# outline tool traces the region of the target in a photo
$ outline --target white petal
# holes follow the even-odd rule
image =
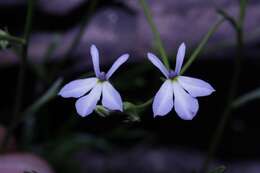
[[[98,101],[100,98],[102,90],[102,86],[101,84],[97,84],[90,92],[89,94],[77,100],[76,105],[76,109],[79,115],[82,115],[80,116],[84,117],[92,113],[96,106]]]
[[[96,84],[98,79],[96,78],[86,78],[88,79],[83,79],[75,80],[67,84],[63,87],[59,93],[62,97],[67,98],[71,97],[78,98],[82,96],[92,89]]]
[[[175,71],[178,75],[180,73],[183,62],[185,55],[186,47],[184,43],[182,43],[179,47],[177,54],[176,61]]]
[[[175,99],[174,102],[175,111],[176,111],[179,117],[185,120],[192,120],[195,115],[196,115],[199,108],[198,102],[196,98],[194,98],[187,93],[186,92],[180,85],[178,82],[175,82],[171,85],[173,85]]]
[[[112,85],[108,82],[104,82],[103,84],[102,82],[102,105],[107,108],[111,110],[118,110],[123,111],[123,107],[122,100],[120,95]]]
[[[157,57],[153,54],[152,53],[148,53],[147,55],[149,60],[163,73],[166,78],[170,77],[169,76],[169,72],[162,62],[160,61],[158,57]]]
[[[124,54],[118,58],[114,63],[107,73],[106,76],[108,80],[116,70],[126,61],[127,61],[128,57],[129,59],[129,54]]]
[[[95,45],[91,45],[90,51],[92,59],[94,69],[96,77],[97,75],[97,78],[100,74],[100,67],[99,58],[99,54],[98,50]]]
[[[213,87],[208,83],[202,80],[194,78],[183,76],[179,76],[178,79],[178,81],[183,88],[192,96],[194,97],[205,96],[209,95],[213,92],[215,91]]]
[[[153,105],[153,110],[154,116],[160,115],[158,116],[163,116],[170,112],[173,106],[173,93],[172,82],[170,80],[166,80],[160,88],[159,90],[156,94],[154,98]]]

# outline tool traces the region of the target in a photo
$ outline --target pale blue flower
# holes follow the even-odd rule
[[[123,111],[123,106],[122,99],[120,95],[116,89],[112,86],[108,80],[117,69],[125,62],[126,62],[129,56],[128,54],[124,54],[117,59],[107,73],[100,71],[99,60],[99,55],[98,50],[95,45],[92,45],[90,49],[91,54],[93,63],[94,70],[96,77],[90,77],[90,78],[74,80],[63,87],[59,93],[62,97],[67,98],[72,97],[79,98],[76,103],[76,109],[79,115],[84,116],[91,114],[96,107],[97,103],[100,99],[102,94],[102,102],[101,100],[103,106],[110,110],[116,110]],[[86,95],[84,94],[89,93]]]
[[[166,78],[165,82],[164,82],[159,90],[156,94],[154,98],[153,105],[153,110],[154,116],[163,116],[167,114],[171,111],[174,105],[175,110],[179,117],[185,120],[191,120],[195,116],[198,111],[199,107],[198,101],[196,97],[211,95],[210,94],[215,91],[211,85],[206,82],[199,79],[184,76],[180,76],[180,73],[184,58],[185,54],[185,50],[186,48],[184,43],[182,43],[178,50],[176,61],[176,65],[175,70],[168,70],[159,59],[153,53],[148,53],[148,59],[163,73]]]

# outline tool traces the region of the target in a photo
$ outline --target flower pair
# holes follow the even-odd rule
[[[148,53],[148,58],[164,75],[166,79],[154,98],[153,107],[154,116],[163,116],[170,112],[174,105],[176,113],[184,120],[191,120],[196,114],[199,107],[196,97],[210,95],[214,90],[209,84],[201,80],[193,78],[182,76],[179,75],[185,54],[185,46],[183,42],[179,48],[177,55],[177,60],[175,70],[168,70],[159,59],[153,53]],[[72,97],[79,98],[76,103],[76,109],[79,115],[84,116],[91,114],[96,107],[97,103],[102,95],[102,105],[109,110],[116,110],[123,111],[123,105],[121,96],[111,84],[108,80],[117,69],[129,58],[129,54],[124,54],[117,59],[107,73],[101,72],[99,64],[99,54],[97,49],[93,44],[90,50],[96,77],[76,80],[69,83],[63,87],[59,93],[62,97],[67,98]]]

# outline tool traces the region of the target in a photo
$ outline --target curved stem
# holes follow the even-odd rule
[[[152,103],[153,99],[152,97],[151,99],[150,99],[142,104],[136,106],[137,109],[142,109],[148,106]]]
[[[148,6],[145,0],[139,0],[139,2],[141,5],[143,9],[144,13],[151,28],[153,34],[155,38],[156,48],[157,46],[158,51],[159,51],[162,58],[164,64],[168,69],[170,68],[169,61],[167,57],[166,51],[165,51],[161,40],[160,35],[153,20],[153,18],[150,11]]]

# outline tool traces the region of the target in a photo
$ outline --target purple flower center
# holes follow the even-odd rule
[[[106,75],[106,73],[105,72],[101,72],[98,77],[99,79],[99,80],[103,81],[107,80]]]
[[[173,70],[170,70],[169,73],[169,78],[171,79],[175,78],[178,74]]]

